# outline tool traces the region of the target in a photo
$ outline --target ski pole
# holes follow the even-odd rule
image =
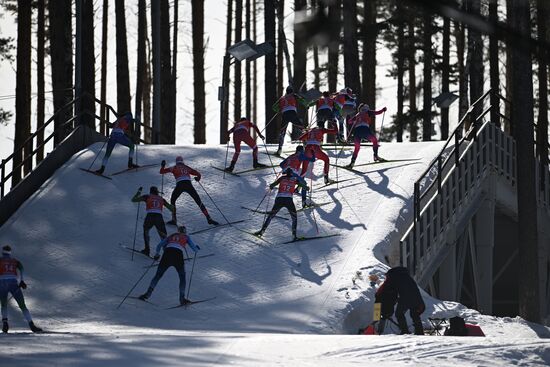
[[[228,151],[229,147],[229,138],[227,141],[226,149],[226,153],[224,167],[223,175],[223,179],[225,179],[225,175],[226,173],[225,169],[227,166]]]
[[[279,112],[278,112],[269,120],[261,131],[260,133],[263,133],[265,130],[269,125],[275,118],[276,117],[279,115]]]
[[[226,221],[226,223],[232,226],[230,222],[223,213],[217,205],[213,199],[210,195],[206,190],[200,181],[197,181],[206,194],[212,202],[218,211],[219,211],[222,216]]]
[[[270,155],[268,151],[267,146],[265,142],[266,141],[262,139],[263,144],[266,151],[266,153],[270,162],[270,164],[272,167],[274,174],[277,175],[276,171],[274,166]]]
[[[193,259],[192,268],[190,276],[189,284],[188,286],[186,298],[189,299],[189,296],[191,284],[194,270],[196,259],[196,253],[195,251]]]
[[[270,192],[270,189],[268,192],[267,190],[259,204],[257,206],[255,210],[253,211],[256,212],[257,212],[259,208],[267,196]]]
[[[94,159],[88,168],[88,170],[92,170],[91,169],[97,158],[107,143],[108,142],[108,138],[103,144],[101,148],[96,155]]]
[[[312,216],[313,216],[316,229],[317,236],[319,234],[319,230],[317,222],[314,211],[316,209],[312,208]],[[311,187],[310,192],[310,203],[312,203],[312,194],[313,188],[312,179],[312,175],[310,178],[310,183]]]
[[[161,181],[161,194],[164,195],[163,187],[164,185],[164,174],[162,174]]]
[[[132,254],[131,261],[133,261],[135,250],[136,239],[137,233],[137,227],[139,215],[140,207],[140,203],[142,202],[138,202],[138,206],[137,211],[135,225],[134,236],[132,250]]]
[[[116,308],[117,309],[121,308],[120,307],[128,297],[135,288],[139,283],[145,276],[147,273],[153,266],[156,261],[157,260],[153,260],[153,261],[151,264],[141,276],[138,280],[133,286],[120,303]]]

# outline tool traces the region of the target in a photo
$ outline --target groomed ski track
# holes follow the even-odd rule
[[[159,186],[168,202],[176,182],[171,175],[165,175],[163,187],[157,167],[119,174],[107,180],[79,170],[89,166],[102,144],[97,144],[77,154],[35,193],[0,229],[0,243],[14,246],[14,255],[26,265],[25,279],[29,286],[25,294],[29,308],[38,324],[48,330],[70,332],[80,336],[71,344],[72,334],[54,336],[69,360],[79,347],[91,356],[95,337],[100,345],[112,343],[118,334],[121,342],[136,340],[138,344],[152,343],[162,349],[162,342],[174,337],[199,348],[212,348],[208,343],[218,343],[220,348],[230,349],[253,335],[258,335],[251,344],[266,349],[271,342],[281,348],[303,334],[312,334],[313,341],[321,334],[354,334],[370,320],[373,292],[366,278],[371,271],[382,273],[387,270],[386,259],[398,259],[396,244],[411,219],[413,184],[442,147],[442,142],[382,144],[379,155],[387,159],[420,159],[416,161],[390,162],[361,167],[362,175],[343,169],[330,168],[331,179],[355,178],[339,184],[313,190],[312,201],[333,203],[298,214],[298,235],[309,236],[338,233],[338,237],[283,244],[291,239],[290,222],[274,219],[263,237],[274,246],[233,228],[254,231],[260,228],[265,215],[252,213],[240,206],[256,207],[276,177],[272,169],[255,171],[236,177],[211,168],[212,163],[222,167],[226,146],[139,146],[139,164],[159,163],[165,158],[170,166],[177,155],[183,156],[186,163],[202,173],[201,183],[215,202],[215,206],[198,182],[192,182],[213,218],[222,223],[226,221],[217,206],[229,221],[248,219],[242,223],[209,230],[193,236],[204,252],[216,255],[196,261],[190,292],[190,299],[217,298],[185,309],[164,310],[177,303],[177,276],[173,269],[166,273],[150,299],[158,307],[130,298],[117,310],[122,294],[126,294],[143,273],[151,260],[120,250],[119,242],[132,246],[138,205],[129,201],[139,187]],[[177,203],[179,221],[193,231],[207,227],[206,220],[190,196],[183,192]],[[489,319],[454,303],[435,300],[425,295],[427,306],[425,317],[446,317],[460,311],[480,320]],[[129,150],[117,145],[106,169],[108,175],[124,168]],[[26,330],[22,317],[12,300],[10,304],[10,325],[14,332]],[[140,204],[135,248],[142,249],[142,226],[145,210]],[[251,151],[243,148],[236,169],[241,170],[251,167]],[[322,161],[316,161],[313,171],[313,186],[322,184]],[[131,295],[143,293],[154,274],[153,267]],[[372,161],[372,148],[362,147],[357,164]],[[534,347],[536,355],[548,356],[548,350],[537,343],[524,348],[527,355]],[[350,339],[349,354],[371,358]],[[280,158],[260,154],[260,162],[278,164]],[[260,206],[261,210],[271,209],[276,190]],[[217,359],[202,359],[196,354],[193,365],[209,364]],[[342,151],[338,165],[349,163],[350,151]],[[527,327],[522,320],[511,319],[510,323],[525,331]],[[398,354],[386,352],[396,364],[404,362]],[[218,340],[220,333],[236,339],[234,343]],[[159,239],[153,228],[150,233],[153,249]],[[116,358],[117,349],[114,357],[104,359],[115,365],[125,359]],[[294,334],[285,342],[273,334]],[[327,151],[333,164],[339,151]],[[55,347],[42,346],[44,353],[55,353]],[[143,352],[129,348],[126,353],[135,353],[136,360]],[[345,353],[341,348],[332,355],[328,349],[329,358]],[[189,261],[186,265],[188,280],[191,266]],[[39,361],[27,356],[30,365]],[[285,208],[278,214],[288,216]],[[25,338],[22,333],[11,338]],[[294,150],[289,144],[284,151]],[[491,325],[483,328],[490,333]],[[175,229],[167,226],[169,234]]]

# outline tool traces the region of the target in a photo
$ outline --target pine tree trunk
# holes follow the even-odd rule
[[[396,138],[397,142],[403,142],[403,136],[404,126],[403,121],[404,99],[404,63],[405,59],[404,50],[404,16],[403,5],[399,2],[396,3],[397,27],[397,105],[396,128]]]
[[[432,46],[432,21],[431,14],[427,11],[425,11],[423,17],[424,22],[423,43],[424,62],[423,69],[423,125],[423,141],[430,141],[432,133],[431,108],[432,106],[432,61],[433,57]]]
[[[63,107],[73,100],[73,56],[72,33],[72,13],[71,0],[56,0],[48,2],[49,18],[50,52],[52,75],[52,83],[54,111],[57,112]],[[56,133],[54,137],[54,145],[57,146],[65,137],[70,130],[61,126],[73,116],[73,106],[67,108],[55,118],[54,123]]]
[[[506,98],[510,101],[512,100],[513,88],[513,77],[514,65],[512,65],[512,55],[513,49],[507,42],[506,47]],[[513,28],[513,22],[514,14],[511,10],[513,7],[512,0],[506,0],[506,22],[508,27]],[[515,136],[513,121],[509,121],[505,119],[504,122],[504,131],[513,136]],[[508,103],[504,103],[505,111],[504,116],[511,116],[512,110],[511,112],[512,106]]]
[[[245,116],[249,119],[251,119],[251,62],[247,59],[245,63]],[[251,14],[251,0],[245,0],[245,39],[251,39],[251,21],[252,23]],[[254,124],[257,121],[253,120]],[[254,130],[253,134],[255,134],[255,130]]]
[[[338,84],[338,75],[339,55],[340,43],[337,41],[332,41],[328,47],[328,60],[327,73],[328,87],[329,91],[333,92],[337,91]],[[341,0],[336,0],[329,3],[329,7],[328,14],[329,18],[340,24],[341,16],[342,12],[341,8],[342,8]],[[338,33],[338,39],[340,35],[340,29]]]
[[[20,165],[28,154],[32,152],[32,141],[24,146],[23,144],[30,134],[31,93],[31,4],[27,1],[19,1],[17,8],[17,52],[16,63],[17,67],[16,74],[16,110],[14,148],[12,187],[16,185],[21,179],[21,169]],[[32,160],[27,160],[24,166],[24,176],[31,170]]]
[[[522,274],[519,278],[519,313],[522,318],[529,321],[539,323],[541,319],[541,302],[538,245],[537,205],[536,190],[534,146],[533,138],[534,134],[534,117],[533,78],[531,52],[530,45],[527,43],[522,45],[522,49],[518,50],[519,44],[508,45],[516,49],[511,54],[514,67],[512,86],[513,98],[512,120],[516,127],[516,160],[521,163],[517,165],[518,236],[521,240],[519,251],[519,261]],[[513,29],[524,37],[530,37],[530,17],[529,0],[512,0],[513,24]]]
[[[442,93],[449,93],[450,75],[450,19],[446,17],[443,20],[443,39],[442,62]],[[449,108],[441,108],[441,140],[447,140],[449,135]]]
[[[241,94],[242,88],[242,67],[241,62],[235,59],[234,65],[235,69],[234,80],[234,121],[238,121],[241,116],[241,102],[242,98]],[[242,38],[242,17],[243,5],[242,0],[235,0],[235,43],[241,42]]]
[[[257,61],[254,59],[252,67],[252,119],[256,124],[258,120],[257,111],[258,107],[257,102],[257,91],[258,87],[257,80]],[[252,9],[252,39],[257,39],[257,2],[253,0]],[[256,132],[254,131],[253,136],[256,137]]]
[[[206,144],[206,139],[205,131],[206,129],[205,117],[206,113],[205,108],[205,91],[204,84],[205,84],[204,71],[204,1],[200,0],[193,0],[192,5],[193,42],[193,74],[194,78],[193,82],[194,88],[194,119],[195,123],[194,130],[194,144]]]
[[[343,7],[344,49],[344,78],[345,86],[351,88],[355,94],[361,94],[361,86],[359,68],[358,41],[357,34],[358,29],[357,20],[357,3],[352,1],[350,2],[346,2]],[[361,99],[367,100],[370,96],[361,96]]]
[[[173,44],[172,51],[171,82],[171,92],[170,90],[171,98],[171,119],[173,127],[173,142],[176,143],[176,135],[175,126],[176,122],[177,100],[177,70],[178,44],[179,4],[178,0],[174,0],[174,13],[173,32],[173,36],[172,40]],[[204,0],[202,0],[202,4],[202,8],[204,8]],[[204,94],[201,98],[205,99]],[[203,13],[203,20],[204,18],[204,10]],[[205,115],[205,112],[202,114]],[[203,64],[204,67],[204,61]]]
[[[151,113],[151,98],[152,76],[151,70],[152,54],[150,42],[149,37],[147,32],[146,35],[146,57],[145,70],[143,84],[143,124],[148,127],[152,128]],[[153,135],[151,129],[144,129],[144,137],[145,143],[149,144],[153,142]]]
[[[220,122],[220,143],[225,144],[228,140],[227,133],[228,129],[229,109],[229,102],[230,68],[228,64],[227,67],[223,67],[222,83],[226,90],[226,98],[222,102],[222,108]],[[226,32],[226,52],[232,44],[232,30],[233,8],[233,0],[227,0],[227,9]],[[230,56],[226,56],[227,61]]]
[[[94,13],[93,0],[82,0],[82,69],[82,75],[81,82],[82,94],[81,109],[84,113],[81,117],[81,124],[85,125],[95,130],[95,57],[94,53],[95,48],[94,41]]]
[[[117,80],[117,113],[122,114],[131,111],[131,105],[129,79],[128,61],[127,40],[126,25],[125,4],[125,0],[115,0],[116,33],[116,58]]]
[[[278,0],[276,9],[277,25],[277,71],[277,96],[283,95],[283,91],[284,75],[285,71],[284,68],[284,51],[286,47],[286,38],[284,30],[284,12],[285,0]],[[282,114],[279,114],[271,124],[276,124],[278,131],[281,127],[282,123]],[[289,85],[293,82],[291,77],[288,81]],[[288,71],[291,76],[292,71]]]
[[[410,134],[410,141],[415,143],[418,139],[418,127],[416,115],[417,115],[417,105],[416,100],[417,96],[416,79],[416,59],[415,30],[416,17],[411,12],[408,27],[408,33],[407,37],[408,45],[408,63],[409,85],[409,102],[410,128],[409,126]]]
[[[538,71],[539,93],[538,97],[539,111],[537,123],[537,155],[541,163],[541,173],[548,169],[548,86],[548,61],[543,48],[539,48],[538,59]],[[544,0],[537,0],[537,32],[539,41],[544,42],[548,42],[547,35],[548,30],[547,23],[549,14],[549,4]]]
[[[144,84],[144,80],[146,76],[145,70],[146,66],[146,38],[147,33],[146,0],[138,0],[138,28],[137,51],[137,65],[136,82],[135,105],[135,118],[141,121],[142,103]],[[136,137],[141,137],[141,128],[136,126]]]
[[[276,53],[270,53],[263,58],[265,58],[264,67],[265,105],[265,123],[269,124],[265,129],[266,142],[271,143],[278,143],[278,130],[276,124],[270,122],[275,114],[272,108],[272,104],[277,100],[276,89]],[[265,42],[269,42],[275,47],[275,4],[273,0],[264,0],[264,28]]]
[[[301,31],[296,31],[296,25],[295,23],[294,42],[294,66],[293,85],[295,92],[300,93],[307,90],[306,78],[307,60],[307,46],[305,38],[307,36]],[[305,11],[307,7],[307,3],[306,0],[294,0],[294,6],[295,12]],[[307,113],[307,109],[303,106],[299,104],[297,107],[298,115],[304,123],[308,123]],[[292,132],[291,136],[292,140],[296,139],[300,134],[301,131],[296,126],[292,125]]]
[[[490,70],[490,83],[492,92],[490,98],[492,108],[491,113],[491,122],[500,127],[500,117],[499,113],[500,109],[500,100],[498,96],[500,92],[499,79],[500,79],[499,66],[499,61],[498,38],[494,34],[490,36],[489,52]],[[489,22],[496,25],[498,21],[498,0],[490,0],[489,5]]]
[[[172,91],[172,81],[171,58],[170,41],[169,43],[170,35],[169,0],[160,0],[160,15],[161,19],[160,30],[161,43],[160,47],[161,69],[161,127],[162,134],[161,139],[165,144],[175,144],[175,122],[172,118],[173,114]]]
[[[37,40],[36,44],[37,54],[37,106],[36,104],[37,122],[36,126],[37,131],[44,125],[45,105],[45,87],[44,68],[45,50],[44,46],[45,42],[45,4],[44,0],[37,0],[36,7],[37,5]],[[37,133],[37,145],[36,162],[38,163],[42,161],[44,157],[44,151],[43,147],[39,147],[44,143],[44,131],[42,130]]]
[[[471,28],[468,31],[468,50],[469,66],[470,88],[470,100],[473,104],[477,99],[483,95],[483,78],[484,74],[483,53],[483,45],[481,35],[478,31]],[[468,11],[475,16],[479,16],[480,12],[480,0],[468,0],[469,7]],[[474,109],[472,119],[478,118],[482,111],[482,106],[480,106]]]
[[[107,60],[108,38],[108,0],[103,0],[102,25],[102,40],[101,63],[101,74],[100,95],[100,99],[102,103],[100,110],[100,134],[106,135],[108,131],[107,123],[106,119],[107,113],[106,101],[107,97],[106,93],[107,75]]]
[[[364,22],[363,26],[364,32],[363,54],[362,73],[362,84],[363,88],[361,92],[361,99],[367,103],[372,108],[376,108],[376,41],[377,37],[376,20],[377,11],[376,4],[376,0],[364,0]],[[374,132],[376,129],[376,119],[373,119],[371,126]],[[356,87],[351,87],[359,93],[360,89],[354,89],[361,86],[357,85]],[[348,85],[347,80],[345,85]]]
[[[459,105],[458,120],[460,121],[466,113],[468,109],[469,105],[468,92],[468,77],[467,70],[465,64],[465,27],[456,21],[455,26],[455,36],[457,48],[457,65],[458,73],[459,95]]]

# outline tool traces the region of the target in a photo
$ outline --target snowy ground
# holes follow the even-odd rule
[[[40,335],[29,334],[18,310],[10,303],[10,334],[2,336],[1,360],[20,366],[56,365],[61,366],[88,365],[119,366],[125,363],[147,366],[157,362],[163,365],[341,365],[374,362],[383,365],[549,365],[550,361],[550,329],[518,319],[486,317],[455,303],[435,300],[426,295],[425,327],[429,325],[427,318],[460,315],[484,328],[487,338],[458,338],[435,336],[359,336],[354,334],[371,321],[373,289],[365,279],[372,272],[383,273],[397,256],[396,243],[410,221],[412,185],[441,147],[441,143],[383,144],[380,154],[388,159],[413,159],[356,167],[367,174],[331,169],[331,178],[352,179],[323,189],[321,177],[313,177],[313,202],[329,204],[299,214],[299,235],[340,234],[336,237],[288,244],[281,244],[291,238],[289,220],[275,218],[265,235],[266,242],[237,230],[258,230],[264,218],[241,207],[255,208],[264,196],[267,185],[276,179],[273,171],[265,170],[225,177],[210,165],[223,166],[225,147],[168,146],[140,147],[139,164],[173,161],[176,155],[183,155],[187,163],[203,173],[201,183],[220,209],[221,214],[198,183],[193,183],[213,217],[221,222],[245,219],[243,223],[208,230],[192,237],[205,254],[216,254],[196,261],[190,292],[192,300],[216,296],[214,300],[183,309],[165,310],[177,303],[177,277],[173,269],[167,272],[151,298],[152,305],[128,298],[118,310],[117,306],[152,261],[138,254],[134,258],[118,244],[133,245],[137,205],[129,201],[137,187],[163,186],[167,200],[175,184],[172,177],[161,178],[156,167],[118,175],[109,180],[83,172],[77,168],[89,166],[101,144],[79,153],[61,169],[0,229],[0,243],[14,246],[14,255],[26,265],[27,303],[37,323],[53,333]],[[192,231],[209,227],[193,201],[184,193],[178,201],[178,218]],[[106,174],[123,169],[128,150],[116,147]],[[248,169],[251,164],[250,150],[243,150],[236,170]],[[131,294],[142,294],[153,275],[151,269]],[[142,248],[143,206],[139,212],[136,247]],[[363,146],[358,164],[372,160],[372,148]],[[262,211],[274,204],[272,195],[261,204]],[[346,149],[339,164],[348,163],[351,152]],[[316,162],[313,174],[320,176],[321,164]],[[269,163],[268,155],[260,154],[260,161]],[[152,244],[159,239],[153,229]],[[279,216],[289,218],[284,209]]]

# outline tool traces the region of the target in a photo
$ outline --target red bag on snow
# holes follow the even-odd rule
[[[485,335],[479,325],[465,324],[465,326],[467,330],[468,333],[467,336],[479,336],[484,337]]]

